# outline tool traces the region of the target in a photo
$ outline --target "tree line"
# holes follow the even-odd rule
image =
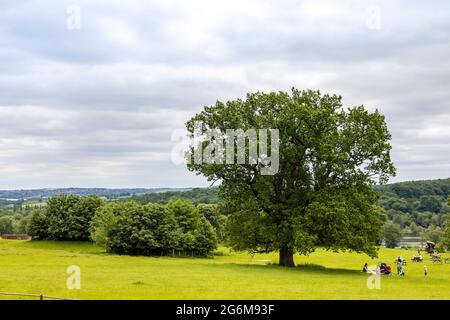
[[[440,191],[450,186],[450,179],[446,180],[426,181],[400,183],[374,188],[381,194],[377,204],[384,208],[384,223],[382,237],[387,247],[396,247],[403,236],[419,236],[424,240],[430,240],[436,243],[446,243],[449,236],[448,219],[450,204],[441,199]],[[143,195],[136,196],[140,204],[160,203],[165,204],[170,201],[181,198],[193,202],[205,201],[211,204],[200,203],[196,205],[201,215],[206,217],[217,232],[217,237],[221,242],[225,242],[225,220],[231,208],[212,204],[218,202],[218,188],[196,188],[189,191],[170,192],[167,196],[162,193],[153,193],[147,196]],[[37,220],[47,203],[26,203],[16,210],[14,216],[12,211],[0,217],[0,234],[21,233],[29,233],[30,219],[34,214]],[[406,185],[410,195],[419,195],[420,197],[403,198],[394,192],[387,190],[404,190],[402,185]],[[429,191],[424,191],[423,185],[433,185],[438,194],[434,194]],[[89,235],[85,234],[81,239],[92,240],[92,234],[89,230]],[[232,236],[233,228],[228,227],[228,235]],[[119,202],[130,202],[130,198]],[[260,227],[260,237],[264,235]],[[53,233],[58,233],[58,229],[53,229]],[[413,186],[419,190],[412,190]],[[238,232],[235,237],[240,237]],[[45,237],[50,238],[50,233]]]
[[[390,246],[396,246],[402,236],[419,236],[437,243],[442,238],[450,211],[450,205],[445,201],[450,193],[450,179],[440,179],[438,180],[431,180],[403,182],[385,185],[380,185],[373,187],[378,195],[377,205],[384,209],[382,216],[384,226],[383,231],[383,239],[388,238],[396,240],[388,242]],[[138,195],[133,196],[130,199],[144,204],[149,203],[165,203],[172,199],[182,198],[190,200],[195,203],[214,203],[221,204],[219,196],[219,188],[198,188],[188,191],[176,191]],[[221,206],[223,214],[228,214],[232,213],[227,207]]]

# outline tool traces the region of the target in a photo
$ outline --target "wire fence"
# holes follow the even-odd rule
[[[44,295],[45,294],[33,294],[25,293],[7,292],[0,292],[0,295],[14,296],[29,297],[37,298],[40,300],[78,300],[80,299],[68,298],[60,297]]]

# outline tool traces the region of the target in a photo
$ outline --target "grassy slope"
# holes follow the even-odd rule
[[[110,255],[88,243],[67,243],[14,241],[0,240],[0,291],[9,291],[33,293],[85,299],[450,299],[450,264],[432,264],[426,257],[429,274],[427,278],[422,275],[423,263],[408,263],[405,277],[382,277],[380,290],[368,290],[366,284],[367,275],[360,273],[364,261],[373,264],[382,261],[391,262],[400,254],[409,259],[416,252],[403,250],[381,249],[379,258],[371,260],[366,256],[352,253],[333,253],[320,250],[308,257],[296,257],[296,262],[301,264],[299,268],[292,269],[269,265],[256,260],[271,259],[276,261],[276,254],[250,256],[242,253],[230,253],[224,248],[220,249],[225,255],[206,258],[133,257]],[[71,264],[79,265],[81,269],[81,290],[66,290],[66,268]],[[0,295],[0,299],[7,298]]]

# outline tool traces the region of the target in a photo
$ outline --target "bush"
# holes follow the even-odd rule
[[[435,250],[440,253],[445,253],[447,250],[446,245],[445,247],[444,243],[441,242],[437,244],[436,243]]]
[[[91,233],[91,237],[98,243],[103,243],[109,252],[134,255],[162,255],[187,254],[203,256],[210,254],[217,246],[216,232],[207,219],[200,216],[198,209],[189,201],[183,200],[173,200],[166,205],[158,204],[151,204],[143,205],[133,202],[106,204],[98,209],[93,220]]]
[[[92,220],[90,231],[90,237],[97,245],[105,247],[108,233],[116,223],[116,217],[122,208],[125,204],[124,203],[118,204],[119,203],[109,202],[111,203],[106,203],[97,209]]]
[[[200,220],[199,226],[194,234],[194,243],[193,250],[196,254],[204,256],[210,253],[217,248],[217,241],[216,232],[209,221],[205,217],[201,217]]]
[[[0,235],[5,234],[11,234],[13,231],[13,221],[12,217],[8,216],[2,216],[4,217],[0,217]]]
[[[97,208],[101,206],[103,202],[98,196],[88,196],[84,197],[72,195],[62,194],[49,198],[45,211],[35,215],[31,218],[29,227],[31,236],[35,239],[68,240],[89,240],[90,236],[90,228],[91,222]]]
[[[189,253],[202,256],[206,255],[213,251],[217,246],[217,236],[215,231],[208,219],[200,215],[200,211],[204,209],[204,206],[200,205],[196,207],[193,205],[191,201],[180,199],[172,200],[168,202],[167,207],[172,213],[176,220],[181,232],[180,246],[178,246],[178,250],[185,253]]]
[[[29,235],[34,239],[41,240],[50,238],[49,237],[49,220],[44,210],[34,210],[30,215],[30,220],[28,230]]]
[[[14,233],[19,234],[28,234],[29,232],[29,227],[31,215],[31,211],[28,215],[20,217],[19,220],[15,221],[14,226]]]
[[[142,255],[161,255],[175,249],[177,245],[177,233],[175,220],[168,210],[162,205],[152,204],[143,206],[136,203],[127,203],[117,217],[116,223],[112,226],[107,235],[106,247],[109,251],[121,254]]]
[[[224,227],[226,220],[226,216],[220,213],[218,206],[213,204],[199,204],[197,207],[199,211],[200,216],[205,217],[210,223],[214,229],[218,240],[223,241],[224,239]]]

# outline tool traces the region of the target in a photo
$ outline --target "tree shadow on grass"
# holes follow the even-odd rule
[[[91,242],[85,241],[64,241],[42,240],[26,240],[28,241],[23,241],[19,244],[25,248],[32,249],[55,250],[59,250],[71,252],[77,252],[89,254],[97,253],[102,251],[103,249],[95,245]]]
[[[280,266],[274,263],[262,265],[262,264],[236,263],[225,263],[223,264],[215,264],[214,267],[225,267],[227,268],[232,267],[238,269],[249,269],[261,271],[268,270],[274,270],[282,272],[290,272],[295,273],[302,272],[315,274],[338,275],[363,275],[363,273],[357,270],[346,269],[336,268],[328,268],[321,265],[308,263],[300,264],[293,268],[285,267]]]
[[[306,263],[302,264],[299,264],[294,268],[301,271],[305,270],[306,271],[318,273],[323,274],[331,274],[350,275],[363,274],[361,271],[357,270],[346,269],[336,268],[328,268],[324,266],[316,264]]]
[[[164,255],[158,254],[149,255],[135,254],[116,253],[107,251],[102,251],[100,252],[89,252],[89,254],[94,255],[101,256],[120,257],[124,257],[147,258],[155,258],[163,260],[174,260],[174,261],[178,260],[182,261],[187,259],[196,261],[200,261],[204,260],[206,261],[210,260],[214,260],[216,255],[200,256],[196,255],[182,254],[162,254]]]

